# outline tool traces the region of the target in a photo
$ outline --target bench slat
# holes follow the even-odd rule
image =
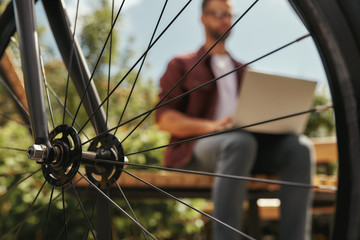
[[[197,190],[195,189],[211,189],[214,177],[191,174],[187,174],[175,172],[161,171],[131,170],[131,173],[144,180],[162,189],[177,189],[177,191],[192,192]],[[317,163],[332,163],[336,161],[337,157],[337,148],[336,141],[321,141],[315,140],[314,143]],[[146,184],[124,173],[123,172],[118,181],[119,185],[124,189],[128,188],[140,190],[148,187]],[[337,180],[335,176],[316,175],[312,184],[317,186],[321,185],[334,187],[337,186]],[[249,189],[253,191],[261,190],[262,191],[277,191],[280,187],[277,185],[258,182],[249,182]],[[272,176],[264,175],[255,175],[251,177],[263,179],[277,179]],[[89,185],[86,180],[83,179],[76,183],[77,187],[84,187]],[[77,176],[74,180],[75,181],[79,180],[81,176]]]

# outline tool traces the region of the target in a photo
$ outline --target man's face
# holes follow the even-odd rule
[[[224,0],[210,0],[203,11],[201,19],[206,31],[213,40],[217,40],[228,30],[232,23],[232,17],[233,15],[232,10],[232,6],[230,1]],[[227,35],[224,39],[228,36]]]

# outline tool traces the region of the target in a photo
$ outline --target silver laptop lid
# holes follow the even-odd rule
[[[262,73],[251,71],[247,71],[244,76],[240,90],[237,105],[234,116],[234,126],[244,126],[292,114],[299,112],[308,110],[311,106],[316,86],[316,82]],[[275,134],[291,133],[300,134],[305,130],[309,114],[285,119],[248,128],[246,130],[255,132]]]

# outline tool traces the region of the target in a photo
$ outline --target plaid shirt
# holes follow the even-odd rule
[[[174,58],[170,61],[164,74],[160,80],[160,84],[161,90],[159,95],[159,99],[162,99],[180,79],[182,79],[179,85],[173,89],[169,95],[161,102],[164,103],[215,78],[215,77],[211,69],[210,62],[211,55],[207,55],[188,75],[187,73],[206,52],[203,46],[201,49],[196,52],[187,53]],[[212,119],[215,112],[217,101],[217,84],[214,82],[199,89],[187,95],[156,110],[156,120],[158,120],[161,114],[171,109],[179,111],[191,117],[208,119]],[[164,164],[167,167],[180,167],[185,165],[191,160],[193,152],[194,141],[189,142],[168,147],[165,151]],[[240,84],[244,70],[242,69],[237,72],[238,84]],[[171,136],[170,143],[174,143],[185,139],[182,139]],[[234,60],[233,60],[236,67],[242,66],[242,64]],[[187,75],[183,80],[182,78],[187,74]]]

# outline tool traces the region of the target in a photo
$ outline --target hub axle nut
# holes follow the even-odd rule
[[[47,156],[47,148],[45,145],[39,144],[35,144],[33,145],[32,145],[28,148],[27,155],[30,160],[34,160],[39,163],[43,163],[45,159]]]

